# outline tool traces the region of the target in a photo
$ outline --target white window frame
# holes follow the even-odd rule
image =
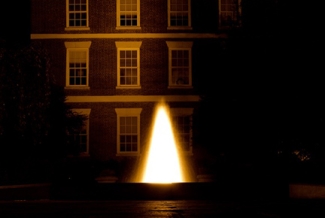
[[[222,22],[222,13],[225,11],[221,9],[223,4],[227,4],[227,1],[231,1],[229,0],[219,0],[219,6],[218,4],[219,10],[219,26],[221,29],[225,29],[233,27],[228,25],[223,25]],[[238,23],[235,25],[240,26],[241,24],[241,0],[231,0],[236,3],[234,4],[237,5],[237,15],[236,20],[232,20],[233,22],[234,23]],[[230,12],[232,11],[227,11]]]
[[[168,82],[169,80],[169,84],[168,88],[193,88],[192,85],[192,48],[193,42],[189,41],[184,42],[178,41],[166,41],[168,48],[168,59],[169,63],[168,65],[169,77]],[[188,65],[189,71],[189,83],[187,84],[173,84],[172,79],[172,51],[175,51],[173,50],[178,50],[182,51],[187,50],[189,54],[189,67]]]
[[[75,109],[72,109],[72,112],[78,113],[78,114],[86,116],[87,118],[84,122],[84,127],[82,127],[86,129],[87,140],[86,138],[86,150],[85,152],[81,152],[80,155],[83,156],[88,156],[89,154],[89,120],[91,109],[83,108],[77,109],[73,108]]]
[[[142,109],[143,108],[115,108],[115,111],[117,115],[117,151],[116,155],[119,156],[135,156],[140,155],[140,116]],[[122,117],[136,117],[137,119],[137,151],[129,151],[121,152],[120,145],[121,145],[120,140],[120,118]]]
[[[170,112],[172,119],[176,116],[190,116],[190,127],[189,138],[190,136],[189,143],[189,150],[181,150],[182,153],[188,155],[193,155],[193,143],[192,139],[193,135],[192,127],[193,123],[192,125],[193,108],[170,108]],[[175,131],[176,137],[175,136],[176,140],[178,138],[177,134],[178,134],[176,129]],[[179,143],[178,141],[177,143]]]
[[[118,41],[120,42],[115,42],[117,49],[117,84],[116,88],[118,89],[121,88],[125,89],[126,88],[130,88],[132,89],[137,88],[141,88],[140,83],[140,49],[142,42],[140,41],[126,41],[128,42],[122,41]],[[120,65],[120,51],[137,51],[137,84],[125,85],[127,84],[121,84]]]
[[[136,0],[137,2],[137,12],[136,10],[137,18],[137,25],[135,26],[125,26],[127,25],[121,26],[121,9],[120,4],[121,6],[121,1],[124,1],[122,0],[116,0],[116,29],[141,29],[140,22],[140,0]]]
[[[86,41],[82,42],[65,42],[66,52],[66,87],[64,88],[81,89],[89,89],[89,50],[91,43],[91,41]],[[76,85],[70,84],[70,52],[72,51],[81,51],[86,52],[86,84],[82,85]]]
[[[70,26],[70,13],[74,13],[72,12],[70,12],[69,7],[69,0],[66,0],[66,26],[65,30],[90,30],[89,25],[89,2],[90,1],[86,0],[86,26]]]
[[[171,6],[171,0],[168,0],[168,25],[167,29],[180,29],[184,30],[185,29],[192,30],[191,23],[191,0],[188,0],[188,12],[187,10],[188,16],[188,25],[186,26],[172,26],[171,23],[171,13],[172,15]]]

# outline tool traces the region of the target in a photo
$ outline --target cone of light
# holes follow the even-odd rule
[[[157,109],[150,143],[148,156],[143,177],[142,182],[151,183],[164,183],[183,182],[183,177],[179,157],[171,123],[168,113],[168,108],[164,105],[160,105]]]

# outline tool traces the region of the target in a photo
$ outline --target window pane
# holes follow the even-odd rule
[[[137,64],[137,51],[135,50],[122,50],[124,51],[120,51],[120,85],[137,85],[138,81],[137,79],[138,75]]]
[[[180,145],[184,151],[188,151],[190,148],[191,134],[190,129],[191,121],[190,116],[174,116],[173,119],[173,124],[177,131],[176,132],[177,134],[176,138],[177,138]]]
[[[188,0],[179,0],[175,1],[170,1],[170,26],[188,26],[188,21],[189,13],[188,8],[189,10],[188,4]]]
[[[126,65],[126,61],[125,63],[126,59],[122,58],[120,60],[120,67],[125,67]]]
[[[127,74],[125,72],[126,70],[125,69],[121,69],[120,72],[120,76],[123,77]]]
[[[137,78],[136,77],[132,77],[131,79],[131,83],[132,85],[136,85],[137,83]]]
[[[128,66],[132,66],[131,63],[131,59],[126,59],[126,61],[125,65]]]
[[[127,58],[131,58],[132,56],[132,51],[125,51],[125,57]]]
[[[131,134],[131,126],[127,125],[129,126],[126,126],[126,131],[125,132],[129,134],[130,132]]]
[[[69,26],[75,27],[86,26],[87,24],[87,1],[85,0],[76,0],[74,1],[69,1],[69,8],[68,6],[69,12]]]
[[[87,51],[70,51],[69,54],[69,70],[70,84],[68,85],[87,85],[87,63],[86,65],[87,57]]]
[[[120,52],[120,56],[121,58],[125,58],[126,56],[126,51],[122,50]]]
[[[132,77],[137,77],[137,69],[132,69],[131,74]]]
[[[137,65],[137,59],[132,58],[134,59],[130,60],[132,61],[131,64],[131,66],[136,67]]]
[[[126,125],[131,125],[131,117],[125,117],[126,124],[125,122]]]

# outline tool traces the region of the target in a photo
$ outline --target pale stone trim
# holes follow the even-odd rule
[[[170,30],[192,30],[193,28],[189,26],[168,26],[167,29]]]
[[[130,95],[126,96],[67,96],[66,101],[68,103],[76,103],[97,102],[159,102],[163,100],[167,102],[199,102],[200,100],[200,96],[196,95],[171,95],[167,96],[161,95]]]
[[[166,88],[171,89],[193,89],[193,86],[176,86],[170,85]]]
[[[86,39],[94,38],[105,39],[117,39],[121,38],[125,39],[144,38],[176,38],[174,39],[180,38],[184,39],[205,38],[211,38],[215,39],[220,38],[227,38],[226,34],[201,33],[97,33],[69,34],[50,34],[52,33],[44,34],[37,34],[35,33],[30,35],[31,40],[32,39]]]
[[[91,42],[92,41],[84,41],[80,42],[63,42],[65,43],[65,47],[68,48],[90,48]]]
[[[139,26],[118,26],[117,25],[116,30],[141,30],[141,27]]]
[[[166,43],[169,49],[170,48],[192,48],[193,42],[189,41],[166,41]]]
[[[133,115],[136,116],[140,115],[140,114],[142,110],[142,108],[115,108],[115,111],[118,115],[123,116]]]
[[[141,86],[139,85],[132,85],[126,86],[128,85],[124,85],[122,86],[116,86],[116,89],[141,89]]]
[[[72,86],[65,86],[64,89],[71,89],[86,90],[90,90],[90,87],[86,85],[76,85]]]
[[[140,48],[140,47],[142,43],[141,41],[117,41],[119,42],[115,42],[117,48]]]
[[[68,31],[85,31],[90,30],[90,27],[66,27],[65,30]]]

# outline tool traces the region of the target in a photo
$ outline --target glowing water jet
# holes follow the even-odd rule
[[[152,183],[164,183],[183,182],[184,178],[175,139],[171,123],[168,112],[167,105],[162,104],[157,107],[154,124],[152,132],[149,150],[147,161],[146,161],[144,174],[141,182]]]

